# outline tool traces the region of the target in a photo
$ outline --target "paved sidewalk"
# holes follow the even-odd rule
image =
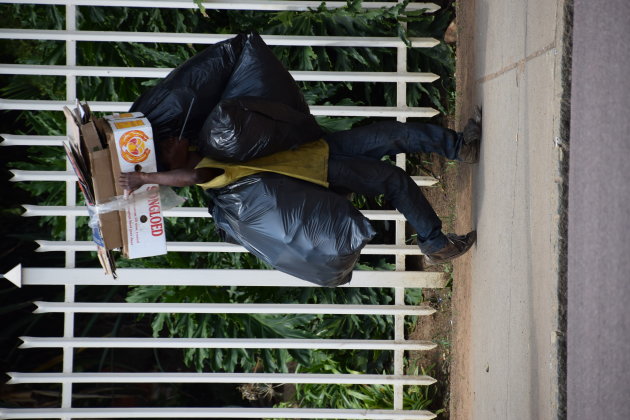
[[[474,64],[466,81],[473,102],[462,105],[462,112],[469,112],[472,104],[483,105],[483,139],[480,164],[471,169],[471,203],[469,223],[478,230],[478,242],[469,258],[457,263],[455,269],[469,272],[468,279],[456,278],[454,306],[457,338],[455,352],[466,352],[465,360],[455,362],[452,419],[481,420],[556,419],[558,414],[558,319],[560,168],[562,151],[558,146],[560,119],[563,0],[475,0],[470,20],[459,26],[459,36],[469,36]]]

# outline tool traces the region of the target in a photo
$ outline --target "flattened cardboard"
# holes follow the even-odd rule
[[[86,151],[91,152],[101,150],[104,148],[101,142],[93,120],[91,120],[81,126],[81,132],[83,141]]]
[[[112,172],[110,151],[106,149],[100,149],[89,153],[93,177],[92,176],[96,204],[103,204],[115,196],[115,183]],[[123,244],[122,234],[119,228],[120,224],[120,219],[119,212],[111,212],[98,215],[101,227],[101,233],[106,249],[112,249],[121,248]]]
[[[90,174],[81,155],[77,151],[72,144],[68,142],[64,142],[63,145],[68,159],[78,179],[78,184],[88,205],[94,205],[95,201],[92,186],[90,180]]]
[[[63,111],[65,115],[66,119],[70,123],[70,133],[67,134],[70,140],[70,143],[74,145],[78,148],[79,147],[81,135],[79,127],[81,126],[80,121],[77,120],[75,114],[66,106],[64,106]]]
[[[98,121],[97,126],[103,129],[107,142],[111,169],[113,178],[116,180],[120,177],[121,171],[120,164],[117,157],[117,153],[111,153],[112,150],[116,150],[114,137],[113,133],[104,119]],[[123,245],[122,246],[123,255],[128,256],[127,248],[126,244],[128,235],[126,221],[126,212],[124,211],[112,212],[118,215],[117,220],[118,224],[117,228],[121,235]],[[124,196],[124,191],[118,182],[114,182],[115,196]]]

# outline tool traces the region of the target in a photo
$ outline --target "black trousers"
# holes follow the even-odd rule
[[[447,240],[442,231],[442,223],[417,185],[405,171],[387,162],[381,161],[382,156],[400,153],[437,153],[449,159],[456,159],[463,141],[462,134],[436,125],[417,123],[380,122],[370,125],[333,133],[325,137],[330,149],[328,173],[328,181],[333,189],[358,193],[370,196],[382,194],[396,209],[402,213],[418,234],[419,248],[426,254],[432,253],[446,246]]]

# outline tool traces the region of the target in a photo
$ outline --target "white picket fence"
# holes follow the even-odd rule
[[[65,253],[65,268],[15,268],[4,276],[17,285],[62,285],[65,289],[65,302],[36,302],[36,313],[62,313],[64,317],[64,337],[22,337],[24,348],[59,348],[63,350],[63,367],[60,373],[10,373],[12,384],[54,383],[63,385],[61,408],[9,409],[0,407],[0,417],[9,419],[152,418],[333,418],[360,419],[428,419],[436,417],[432,412],[403,410],[403,387],[407,385],[428,385],[435,382],[431,377],[404,375],[404,351],[433,349],[437,346],[429,341],[405,340],[404,316],[432,314],[432,308],[404,305],[405,288],[443,288],[447,280],[443,273],[405,271],[405,256],[421,254],[417,246],[405,245],[405,219],[396,211],[364,211],[370,220],[389,220],[396,224],[395,244],[368,244],[363,253],[396,256],[396,271],[355,271],[351,284],[342,287],[392,287],[395,291],[394,305],[183,304],[126,304],[76,302],[76,286],[139,285],[307,287],[311,284],[276,271],[266,270],[242,270],[118,269],[119,278],[115,280],[103,275],[100,269],[75,268],[75,253],[94,250],[93,243],[76,241],[76,216],[87,216],[87,209],[76,204],[76,179],[69,165],[66,171],[35,171],[13,170],[15,182],[44,181],[66,183],[66,206],[25,206],[24,216],[58,216],[66,219],[66,241],[38,241],[41,252],[61,251]],[[368,314],[395,317],[394,340],[269,340],[246,338],[239,339],[133,338],[74,338],[75,314],[96,313],[254,313]],[[73,408],[73,384],[86,383],[104,383],[306,383],[387,384],[394,387],[394,408],[389,410],[238,408]],[[249,348],[374,349],[394,351],[394,375],[347,374],[333,375],[245,373],[136,373],[132,375],[95,372],[74,372],[76,350],[85,348]],[[172,69],[77,66],[77,41],[186,43],[209,44],[226,39],[232,35],[80,31],[76,26],[77,6],[127,7],[192,8],[192,0],[13,0],[2,3],[34,3],[44,5],[64,5],[66,12],[66,30],[0,29],[0,39],[19,39],[63,40],[66,44],[66,66],[22,65],[11,63],[0,63],[0,73],[6,74],[66,76],[66,101],[22,100],[0,99],[0,110],[61,111],[64,105],[72,106],[76,95],[77,78],[93,76],[122,77],[163,77]],[[397,84],[397,105],[393,107],[341,106],[311,106],[314,115],[392,117],[404,122],[409,117],[430,117],[438,113],[434,109],[408,107],[406,103],[406,87],[408,83],[430,83],[438,78],[435,74],[407,71],[407,46],[397,37],[352,37],[262,36],[267,44],[288,46],[383,47],[397,49],[397,72],[324,72],[292,71],[294,78],[301,81],[387,82]],[[303,11],[320,5],[318,1],[229,0],[204,2],[207,9],[273,10]],[[247,252],[241,247],[224,243],[192,242],[172,242],[167,245],[169,252]],[[2,146],[61,146],[66,136],[4,134]],[[206,208],[177,208],[165,212],[167,217],[210,218]],[[90,102],[91,110],[111,112],[127,111],[131,103]],[[411,38],[412,48],[431,48],[439,42],[430,38]],[[439,7],[430,3],[410,3],[406,9],[434,11]],[[363,8],[391,6],[392,2],[364,2]],[[426,177],[416,177],[418,185],[431,185],[436,181]],[[327,1],[327,8],[343,7],[345,2]],[[397,164],[404,168],[405,156],[398,155]]]

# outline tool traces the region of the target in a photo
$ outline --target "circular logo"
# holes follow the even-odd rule
[[[146,142],[150,139],[143,131],[137,130],[132,130],[123,134],[120,138],[119,142],[121,150],[121,154],[124,160],[131,163],[140,163],[147,159],[151,151],[146,146]]]

